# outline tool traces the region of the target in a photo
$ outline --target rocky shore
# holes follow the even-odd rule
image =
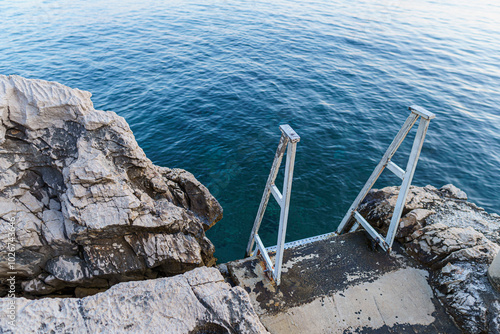
[[[205,236],[205,231],[222,218],[222,209],[218,202],[194,176],[185,170],[154,166],[138,145],[126,121],[113,112],[95,110],[90,99],[91,94],[56,83],[39,80],[29,80],[16,76],[0,76],[0,250],[15,247],[16,290],[27,297],[54,294],[82,296],[106,289],[119,282],[175,275],[200,266],[215,265],[214,246]],[[6,295],[10,269],[7,254],[3,251],[0,260],[0,295]]]
[[[113,332],[128,333],[267,333],[253,307],[248,293],[215,268],[214,247],[204,232],[222,218],[222,208],[206,188],[185,170],[154,166],[138,145],[126,121],[112,112],[95,110],[89,93],[52,82],[0,75],[0,298],[0,333],[82,333]],[[416,260],[429,275],[434,294],[464,333],[500,333],[500,216],[488,213],[467,200],[466,194],[451,184],[438,189],[431,186],[411,188],[397,236],[408,258]],[[385,232],[388,226],[399,188],[390,187],[371,191],[359,210],[372,225]],[[16,323],[12,325],[12,304]]]
[[[408,255],[415,259],[431,272],[431,282],[435,293],[459,326],[466,333],[500,333],[500,295],[498,285],[500,274],[498,266],[491,265],[496,256],[496,264],[500,260],[500,216],[496,214],[489,214],[483,209],[467,201],[467,194],[451,184],[438,189],[432,186],[420,187],[411,187],[407,200],[400,226],[396,239],[403,245]],[[378,190],[373,190],[369,193],[360,210],[370,223],[385,232],[388,228],[399,190],[398,187],[388,187]]]

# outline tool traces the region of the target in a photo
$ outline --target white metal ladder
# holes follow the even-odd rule
[[[267,270],[270,272],[277,285],[280,285],[281,275],[281,271],[287,224],[294,165],[296,149],[296,146],[300,139],[299,135],[288,125],[281,125],[280,129],[282,133],[269,176],[266,185],[257,214],[246,251],[246,256],[251,256],[256,252],[251,252],[255,241],[256,247],[255,251],[259,250],[265,261]],[[276,248],[275,265],[273,266],[270,257],[259,236],[258,231],[267,206],[270,195],[271,193],[281,207],[278,238]],[[288,146],[283,187],[283,195],[278,189],[274,183],[286,148]]]
[[[355,222],[350,231],[355,231],[361,225],[376,242],[386,251],[390,251],[399,225],[399,223],[409,189],[416,167],[421,150],[430,121],[435,115],[421,107],[413,105],[409,107],[411,114],[407,119],[364,186],[347,212],[337,229],[337,233],[341,234],[352,217],[354,216]],[[402,183],[388,231],[385,238],[376,231],[361,215],[357,210],[359,206],[382,172],[386,167],[402,180]],[[406,170],[404,170],[392,162],[391,159],[411,129],[417,121],[420,116],[420,121],[409,158]]]

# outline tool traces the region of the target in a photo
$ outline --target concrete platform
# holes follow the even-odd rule
[[[398,245],[394,245],[394,250],[392,255],[379,251],[374,251],[370,241],[363,232],[357,232],[314,242],[285,250],[281,285],[277,288],[264,272],[265,266],[262,259],[254,257],[227,263],[228,269],[235,284],[244,288],[250,295],[254,307],[262,322],[271,333],[281,334],[308,333],[457,333],[461,333],[434,296],[428,281],[428,272],[420,268],[403,254]]]

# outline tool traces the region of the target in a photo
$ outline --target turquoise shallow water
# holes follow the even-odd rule
[[[418,104],[437,114],[431,124],[414,180],[417,185],[453,183],[467,192],[471,200],[491,212],[500,212],[500,7],[496,1],[428,0],[402,1],[336,0],[305,2],[283,0],[271,1],[89,1],[82,2],[64,1],[0,1],[0,73],[54,81],[92,92],[95,107],[116,112],[127,119],[140,145],[155,164],[188,169],[209,188],[225,208],[224,219],[208,232],[221,262],[242,257],[279,138],[279,124],[289,123],[303,137],[298,146],[287,241],[333,231],[407,116],[409,104]],[[268,246],[275,244],[279,214],[277,204],[271,203],[260,232]],[[388,174],[376,186],[395,185],[399,180]],[[395,160],[402,164],[407,155],[399,154]],[[409,141],[399,150],[408,152]]]

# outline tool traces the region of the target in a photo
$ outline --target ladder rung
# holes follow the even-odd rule
[[[273,275],[274,273],[273,274],[274,267],[273,266],[270,258],[267,251],[260,238],[258,235],[255,235],[256,245],[263,257],[266,263],[266,267],[270,270]]]
[[[389,161],[388,165],[387,163],[387,168],[391,171],[397,176],[403,180],[406,173],[404,170],[397,165],[391,161]]]
[[[355,232],[359,227],[360,224],[356,221],[353,225],[349,231],[349,233]]]
[[[354,214],[356,221],[360,223],[368,233],[381,247],[383,249],[384,249],[386,252],[389,248],[382,236],[360,215],[356,210]]]
[[[276,186],[277,185],[273,185],[275,184],[271,185],[271,192],[276,200],[280,206],[281,207],[282,205],[283,197],[281,193]]]

